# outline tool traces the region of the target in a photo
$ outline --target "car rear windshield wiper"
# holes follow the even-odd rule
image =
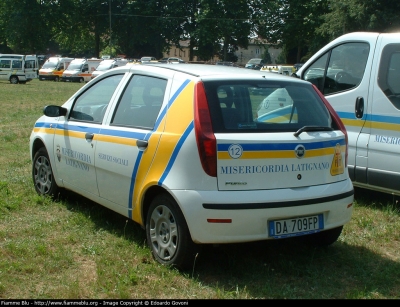
[[[295,137],[298,137],[302,132],[307,131],[331,131],[335,130],[331,127],[323,126],[303,126],[303,127],[296,131],[294,134]]]

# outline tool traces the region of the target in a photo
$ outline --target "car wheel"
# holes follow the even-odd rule
[[[311,244],[315,246],[322,247],[328,246],[336,242],[342,232],[343,226],[323,231],[313,234],[305,236],[306,240]]]
[[[32,176],[36,192],[40,195],[45,195],[54,196],[58,194],[59,188],[56,183],[54,177],[53,173],[52,168],[48,154],[45,148],[43,147],[38,150],[34,156],[32,168]]]
[[[146,231],[147,241],[152,253],[154,259],[164,265],[169,265],[184,270],[188,269],[194,266],[194,262],[197,250],[197,247],[192,240],[185,220],[183,215],[175,201],[168,195],[162,195],[155,196],[155,198],[150,205],[146,220]]]
[[[79,81],[80,83],[84,83],[84,79],[82,78],[80,78]]]
[[[11,76],[10,79],[10,83],[13,84],[18,84],[19,82],[19,80],[17,76]]]
[[[59,77],[57,75],[54,79],[55,82],[59,82]]]

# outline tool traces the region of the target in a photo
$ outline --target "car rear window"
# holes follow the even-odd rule
[[[258,81],[249,81],[242,82],[234,81],[231,82],[225,81],[218,82],[214,81],[204,82],[208,102],[213,126],[214,132],[285,132],[296,131],[305,126],[314,126],[331,127],[332,123],[329,112],[313,88],[308,84],[303,84],[296,82],[269,81],[267,80],[262,82]]]

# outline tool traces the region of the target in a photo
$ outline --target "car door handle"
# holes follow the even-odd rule
[[[137,140],[136,143],[139,148],[143,148],[143,149],[147,148],[148,144],[148,141],[141,140]]]
[[[89,133],[89,132],[85,134],[85,135],[86,140],[90,141],[88,140],[93,140],[94,136],[94,134],[93,133]]]
[[[357,96],[355,107],[355,114],[356,118],[362,118],[364,113],[364,101],[363,97],[359,96],[358,98]]]

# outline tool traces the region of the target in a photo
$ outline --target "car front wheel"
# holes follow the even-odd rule
[[[58,193],[59,189],[55,181],[53,172],[49,157],[46,149],[42,146],[36,153],[33,160],[32,169],[32,176],[36,192],[40,195],[45,195],[54,196]]]
[[[155,260],[164,265],[174,266],[180,269],[185,270],[194,266],[194,262],[197,250],[196,244],[192,241],[187,224],[181,211],[175,201],[168,195],[159,195],[151,202],[146,220],[146,231],[147,241]]]

